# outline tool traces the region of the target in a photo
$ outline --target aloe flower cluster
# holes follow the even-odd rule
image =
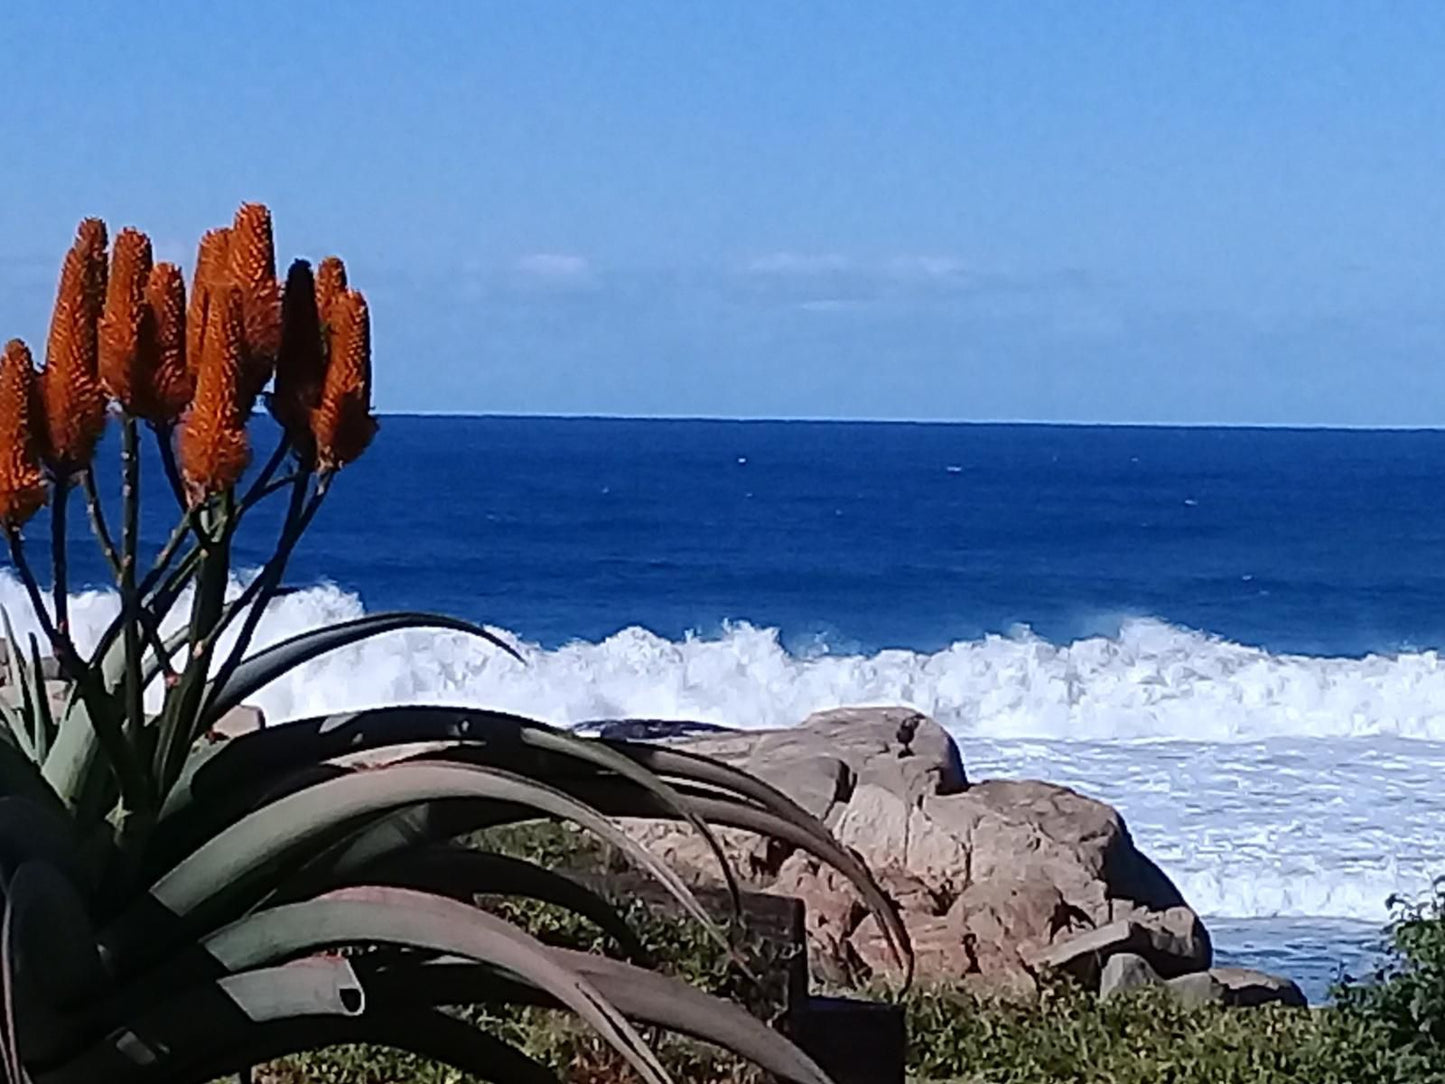
[[[550,1082],[556,1076],[510,1044],[442,1009],[459,1004],[536,1003],[573,1011],[648,1084],[671,1080],[638,1025],[669,1028],[729,1047],[785,1082],[828,1084],[812,1060],[743,1010],[641,967],[626,923],[607,899],[556,872],[456,842],[480,829],[540,818],[567,821],[599,837],[660,883],[725,947],[735,932],[702,906],[673,870],[616,826],[617,815],[680,819],[707,839],[737,900],[736,882],[713,824],[768,835],[841,871],[872,911],[907,978],[912,956],[898,912],[867,869],[816,820],[754,776],[677,750],[580,737],[522,716],[463,707],[403,706],[301,720],[230,736],[217,724],[265,685],[317,656],[387,632],[423,627],[472,637],[487,650],[513,651],[488,630],[450,617],[415,613],[373,614],[252,651],[255,629],[335,477],[372,443],[370,310],[338,258],[294,263],[278,282],[270,212],[250,203],[201,240],[189,291],[179,267],[155,261],[146,235],[85,219],[64,259],[42,367],[18,339],[0,354],[0,525],[41,634],[21,644],[3,612],[7,700],[0,697],[0,1081],[51,1084],[209,1081],[263,1059],[340,1043],[373,1042],[406,1048],[486,1079]],[[67,622],[68,510],[79,489],[121,603],[94,647],[78,647]],[[622,959],[553,949],[476,905],[490,895],[533,898],[574,910],[613,936]],[[232,540],[249,511],[273,497],[286,507],[270,559],[240,593],[230,590]],[[108,522],[95,450],[107,424],[120,427],[120,523]],[[142,495],[175,507],[176,526],[157,553],[142,552],[138,527]],[[22,531],[49,501],[50,595],[33,569]],[[264,404],[281,432],[269,457],[254,456],[249,421]],[[162,469],[156,479],[142,476],[142,440],[154,440]],[[63,696],[46,682],[42,643],[61,666]]]

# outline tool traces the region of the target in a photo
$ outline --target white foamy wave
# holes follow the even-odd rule
[[[973,738],[961,741],[969,773],[976,778],[998,776],[1048,779],[1101,799],[1121,810],[1138,845],[1168,873],[1190,903],[1206,916],[1321,918],[1384,921],[1392,894],[1418,899],[1445,870],[1445,794],[1437,783],[1445,774],[1445,743],[1376,735],[1368,739],[1295,737],[1250,742],[1017,740]]]
[[[672,640],[629,627],[597,643],[579,642],[546,651],[500,630],[527,660],[522,666],[489,646],[456,634],[411,632],[383,637],[320,659],[259,694],[258,701],[275,720],[410,700],[484,705],[528,712],[561,724],[621,716],[684,718],[744,727],[789,726],[813,711],[843,704],[908,704],[928,713],[958,736],[1078,740],[1161,739],[1231,742],[1281,737],[1348,737],[1382,735],[1445,741],[1445,664],[1435,651],[1345,658],[1281,655],[1151,619],[1125,621],[1118,637],[1093,637],[1058,646],[1027,632],[962,641],[933,654],[891,649],[870,655],[789,654],[775,630],[733,623],[719,637]],[[362,614],[358,596],[322,584],[274,601],[257,631],[257,646]],[[93,642],[118,609],[112,593],[86,592],[71,599],[73,628],[82,646]],[[0,575],[0,599],[22,634],[35,629],[18,583]],[[177,626],[186,607],[181,605],[170,623]]]
[[[1154,620],[1132,620],[1117,635],[1054,645],[1027,632],[960,642],[938,652],[883,651],[873,655],[791,654],[774,631],[736,623],[716,637],[673,641],[633,627],[600,641],[546,649],[514,639],[524,663],[463,635],[417,631],[384,636],[316,660],[273,684],[253,698],[271,721],[406,702],[464,704],[513,710],[564,725],[620,716],[676,718],[747,727],[788,727],[817,710],[848,704],[909,704],[933,716],[958,737],[971,775],[1049,778],[1110,802],[1123,811],[1136,839],[1205,915],[1384,919],[1390,894],[1419,895],[1445,867],[1438,830],[1445,817],[1445,668],[1434,651],[1355,659],[1278,655]],[[362,614],[357,596],[323,584],[274,601],[258,627],[257,646]],[[114,595],[88,592],[71,600],[73,628],[81,645],[91,645],[118,610]],[[22,636],[34,629],[22,591],[12,578],[0,574],[0,599]]]

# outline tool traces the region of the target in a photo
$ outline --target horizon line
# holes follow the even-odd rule
[[[377,411],[379,417],[517,420],[626,421],[839,424],[947,426],[1001,426],[1055,428],[1111,428],[1357,432],[1439,432],[1445,429],[1445,422],[1435,425],[1279,422],[1171,421],[1150,420],[1144,421],[1014,418],[959,419],[955,418],[853,417],[802,415],[737,415],[685,413],[632,414],[600,412],[529,412],[418,410]]]

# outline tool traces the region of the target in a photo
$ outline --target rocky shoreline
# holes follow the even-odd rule
[[[1032,1000],[1046,972],[1065,971],[1104,996],[1144,985],[1161,985],[1187,1004],[1306,1005],[1301,988],[1288,978],[1240,967],[1215,967],[1209,930],[1167,876],[1136,847],[1118,811],[1067,787],[1036,780],[969,780],[958,744],[938,723],[909,707],[857,707],[818,712],[791,729],[737,731],[699,723],[641,720],[599,722],[585,728],[611,737],[667,741],[748,770],[783,791],[862,857],[900,907],[912,939],[921,981],[953,984],[983,996]],[[833,987],[856,987],[889,970],[889,957],[875,922],[836,873],[786,846],[733,829],[718,830],[747,889],[799,898],[805,905],[810,969],[816,980]],[[630,821],[627,830],[697,884],[718,885],[717,860],[698,835],[672,821]],[[241,706],[220,722],[211,737],[221,741],[264,725],[259,709]],[[51,659],[43,659],[40,674],[47,697],[57,706],[68,692]],[[5,651],[0,641],[0,697],[15,701]]]
[[[920,980],[956,984],[985,996],[1030,1000],[1048,970],[1066,971],[1104,995],[1143,985],[1162,985],[1187,1004],[1306,1004],[1300,988],[1287,978],[1239,967],[1215,967],[1208,929],[1166,875],[1134,845],[1121,815],[1109,805],[1047,781],[968,780],[958,745],[937,723],[913,709],[886,707],[826,710],[786,730],[736,731],[637,721],[601,725],[600,730],[617,736],[664,738],[758,774],[820,818],[871,866],[901,908],[915,946]],[[836,876],[805,856],[740,832],[722,831],[748,889],[798,897],[806,904],[810,966],[816,978],[833,985],[857,985],[889,967],[877,928]],[[716,861],[695,834],[668,822],[632,822],[628,830],[700,884],[717,881]]]

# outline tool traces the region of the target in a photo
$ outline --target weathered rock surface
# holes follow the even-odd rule
[[[1001,996],[1031,997],[1040,970],[1060,967],[1097,986],[1109,957],[1128,951],[1165,979],[1207,971],[1213,960],[1208,932],[1169,879],[1135,847],[1117,810],[1064,787],[1044,782],[997,780],[969,783],[958,747],[944,730],[926,716],[907,708],[847,708],[818,713],[789,730],[692,735],[679,740],[689,749],[732,763],[766,779],[827,823],[842,843],[858,852],[899,904],[914,942],[921,978],[960,982]],[[804,854],[737,832],[725,832],[726,846],[753,888],[801,897],[805,903],[814,972],[833,981],[863,977],[888,966],[882,936],[840,878]],[[634,821],[629,830],[696,880],[716,879],[716,862],[701,840],[676,825]]]
[[[1099,987],[1099,994],[1106,998],[1146,987],[1161,987],[1182,1004],[1192,1007],[1211,1005],[1246,1007],[1275,1004],[1299,1008],[1306,1007],[1307,1001],[1298,986],[1292,980],[1250,969],[1235,967],[1218,967],[1165,980],[1141,956],[1128,952],[1120,952],[1109,957],[1103,967]]]
[[[1286,978],[1251,969],[1238,967],[1216,967],[1209,972],[1224,988],[1222,999],[1224,1004],[1238,1006],[1254,1006],[1268,1004],[1277,1004],[1301,1008],[1306,1007],[1307,1001],[1302,991],[1296,983]]]
[[[1102,969],[1099,987],[1099,995],[1105,999],[1129,991],[1161,985],[1164,981],[1145,959],[1131,952],[1118,952],[1108,958]]]

